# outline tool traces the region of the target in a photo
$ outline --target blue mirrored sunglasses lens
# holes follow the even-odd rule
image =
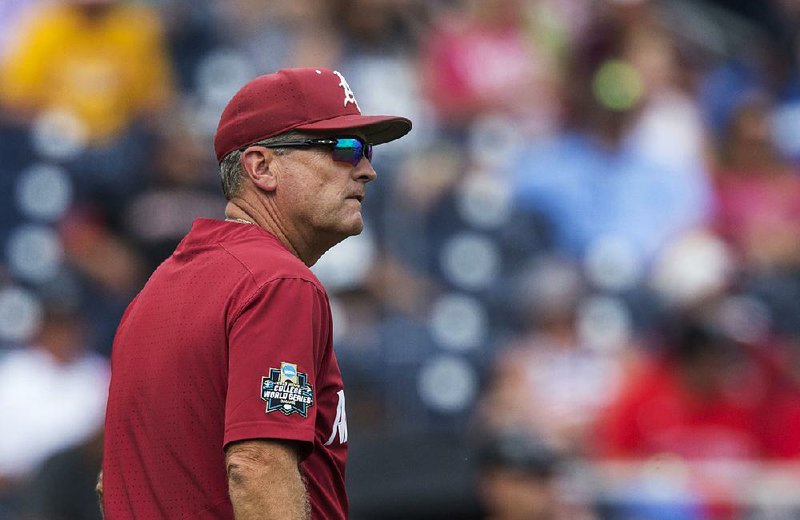
[[[358,164],[362,157],[366,157],[368,160],[372,160],[372,145],[362,143],[359,139],[351,138],[338,138],[337,143],[333,149],[333,159],[338,161],[351,163],[354,166]]]

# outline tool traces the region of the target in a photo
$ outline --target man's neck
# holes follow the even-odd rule
[[[228,202],[225,209],[226,220],[256,225],[277,237],[287,248],[290,252],[301,260],[305,265],[312,267],[327,249],[318,252],[309,244],[301,238],[299,233],[293,232],[281,223],[281,219],[269,208],[261,204],[254,204],[243,198],[237,198]]]

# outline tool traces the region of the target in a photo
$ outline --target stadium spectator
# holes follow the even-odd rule
[[[224,207],[224,198],[219,194],[218,181],[211,173],[215,166],[208,156],[203,140],[200,136],[185,130],[172,129],[164,133],[161,139],[155,143],[147,185],[142,191],[129,197],[122,211],[119,227],[125,236],[131,237],[136,251],[148,263],[145,272],[150,272],[172,252],[195,218],[199,216],[212,217],[220,213]]]
[[[665,245],[683,232],[704,223],[708,212],[709,188],[697,130],[690,103],[687,116],[676,115],[672,120],[660,121],[654,114],[673,113],[688,105],[685,96],[675,98],[674,76],[678,65],[668,39],[655,28],[626,32],[620,21],[608,28],[601,25],[590,40],[577,48],[572,65],[569,99],[570,117],[565,132],[552,138],[528,142],[512,168],[516,202],[523,211],[543,213],[554,228],[557,248],[574,258],[583,259],[610,241],[643,272]],[[684,149],[662,152],[664,135],[681,135],[689,137]],[[672,145],[685,146],[676,140]]]
[[[705,458],[755,458],[763,452],[755,434],[754,412],[760,401],[764,387],[756,367],[741,346],[710,327],[699,323],[683,323],[663,356],[644,361],[626,383],[625,388],[606,417],[603,435],[600,439],[601,452],[614,457],[644,457],[666,452],[690,459]]]
[[[133,248],[131,237],[122,235],[111,227],[106,216],[92,207],[76,207],[60,221],[60,234],[63,245],[64,260],[70,271],[79,281],[79,296],[83,315],[87,318],[87,339],[95,351],[109,355],[118,320],[131,298],[144,282],[146,273],[143,253]]]
[[[624,383],[620,394],[603,418],[597,431],[597,456],[602,459],[647,461],[666,458],[688,466],[687,495],[673,505],[679,509],[696,502],[703,512],[695,518],[728,518],[735,510],[736,488],[735,473],[714,473],[712,466],[690,465],[697,462],[744,463],[756,461],[765,454],[757,418],[767,392],[766,372],[747,349],[716,326],[700,317],[677,317],[663,340],[667,343],[661,352],[641,361]],[[664,481],[666,494],[668,488],[679,483]],[[627,499],[637,500],[631,492]]]
[[[478,440],[477,455],[477,489],[484,508],[484,518],[491,520],[592,520],[597,518],[588,506],[568,500],[563,491],[564,472],[563,461],[555,451],[529,434],[511,429],[484,435]]]
[[[615,398],[624,374],[625,359],[631,348],[626,337],[620,338],[621,343],[603,344],[581,322],[582,307],[589,301],[586,283],[574,265],[559,259],[542,258],[522,276],[517,290],[521,296],[515,299],[522,311],[526,328],[522,335],[513,338],[500,350],[488,386],[488,390],[480,408],[480,421],[496,431],[516,428],[538,438],[551,449],[568,456],[583,457],[591,444],[597,422],[607,407]]]
[[[264,2],[260,0],[235,0],[215,3],[221,24],[217,28],[220,40],[243,54],[245,66],[252,67],[251,73],[271,71],[288,66],[333,66],[339,61],[341,50],[341,40],[336,24],[330,23],[336,15],[331,2],[316,2],[312,0],[301,0],[289,2]]]
[[[41,11],[19,38],[18,44],[8,57],[0,74],[0,99],[5,107],[28,117],[49,110],[66,110],[75,119],[92,145],[103,146],[123,135],[133,122],[156,114],[168,106],[172,92],[171,66],[163,40],[161,22],[152,9],[140,4],[132,4],[123,0],[60,0],[56,5]]]
[[[40,464],[57,451],[87,440],[102,424],[109,378],[108,366],[105,359],[87,349],[83,333],[83,323],[80,314],[51,305],[47,310],[40,331],[32,344],[8,353],[0,361],[0,408],[3,412],[5,426],[0,431],[0,481],[3,485],[0,494],[10,502],[15,510],[19,508],[20,492],[36,472]]]
[[[83,443],[61,450],[45,460],[33,478],[24,499],[25,520],[101,520],[102,516],[94,489],[102,456],[102,429],[99,430]]]
[[[800,266],[800,180],[797,169],[780,154],[771,138],[771,116],[773,106],[765,96],[753,95],[744,98],[733,114],[720,149],[721,160],[715,178],[715,217],[716,229],[734,248],[748,268],[766,270],[775,268],[797,270]]]
[[[438,115],[438,122],[442,129],[457,136],[476,119],[495,112],[515,117],[518,128],[524,128],[526,119],[540,132],[549,130],[560,113],[557,92],[559,79],[554,53],[548,46],[547,35],[537,31],[536,23],[542,19],[533,16],[530,3],[517,0],[497,0],[485,1],[467,0],[461,9],[454,9],[436,18],[433,25],[423,39],[421,50],[422,78],[424,89]]]
[[[767,304],[776,328],[781,332],[795,334],[800,330],[796,317],[800,309],[800,221],[800,179],[797,166],[777,148],[774,131],[778,105],[764,93],[755,92],[741,94],[737,108],[731,111],[728,124],[718,147],[718,162],[714,179],[713,229],[727,242],[736,255],[738,270],[743,279],[742,285]]]

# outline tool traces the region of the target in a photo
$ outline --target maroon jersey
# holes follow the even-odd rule
[[[169,259],[160,266],[125,312],[114,341],[104,449],[104,507],[107,520],[171,518],[233,519],[228,490],[223,446],[238,440],[268,438],[300,441],[305,459],[301,464],[314,519],[347,518],[347,500],[344,481],[347,433],[343,384],[332,344],[332,326],[328,297],[314,274],[275,237],[256,226],[200,218]]]

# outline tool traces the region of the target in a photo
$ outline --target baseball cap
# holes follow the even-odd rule
[[[216,156],[219,161],[233,151],[267,138],[292,130],[326,133],[334,131],[359,130],[371,144],[380,144],[400,138],[411,130],[411,121],[404,117],[384,115],[363,116],[354,95],[343,75],[337,71],[321,68],[291,68],[258,77],[248,83],[235,94],[223,110],[214,140]]]

